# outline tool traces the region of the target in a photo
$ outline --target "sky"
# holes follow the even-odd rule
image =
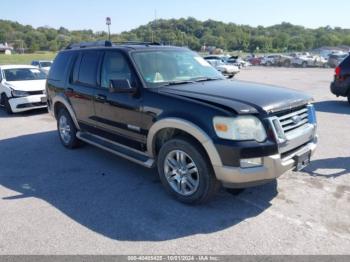
[[[149,22],[155,19],[155,12],[157,18],[183,18],[192,17],[203,21],[208,19],[254,26],[260,25],[267,26],[286,22],[311,28],[315,28],[328,25],[333,27],[337,26],[350,29],[350,20],[348,16],[350,9],[350,0],[344,0],[331,1],[327,0],[201,0],[102,0],[30,0],[2,0],[0,19],[16,21],[22,24],[28,24],[35,27],[48,26],[55,28],[62,26],[70,30],[91,29],[95,31],[106,31],[105,19],[108,15],[112,19],[111,32],[118,33],[132,29]]]

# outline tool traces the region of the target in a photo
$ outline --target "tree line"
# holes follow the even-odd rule
[[[328,26],[315,29],[311,29],[284,22],[277,25],[266,27],[261,26],[255,27],[230,23],[225,23],[213,20],[201,21],[191,18],[185,19],[164,19],[156,20],[129,31],[111,35],[111,40],[116,42],[133,41],[160,42],[160,43],[183,46],[187,46],[194,50],[200,51],[203,46],[214,46],[228,51],[240,50],[246,52],[270,52],[303,51],[326,46],[350,45],[350,29],[345,29],[338,27],[333,28]],[[24,48],[27,52],[44,51],[56,51],[61,49],[72,43],[87,41],[105,40],[109,37],[105,31],[96,32],[89,30],[77,30],[71,31],[63,27],[56,29],[47,26],[35,28],[29,25],[22,25],[16,22],[0,20],[0,43],[6,42],[13,45],[15,49]]]

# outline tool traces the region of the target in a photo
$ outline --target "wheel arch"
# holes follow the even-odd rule
[[[71,105],[70,104],[64,97],[60,96],[56,96],[53,100],[52,104],[53,112],[54,115],[57,120],[57,115],[59,111],[60,108],[64,108],[67,110],[71,117],[77,129],[80,130],[79,124],[76,117],[75,113]]]
[[[211,138],[207,134],[206,132],[196,125],[186,120],[178,118],[167,118],[158,121],[153,125],[149,131],[147,139],[147,152],[150,157],[155,158],[156,156],[156,143],[158,135],[163,131],[169,129],[173,129],[178,130],[186,134],[194,139],[204,148],[205,152],[209,158],[213,166],[221,166],[222,164],[220,157]]]

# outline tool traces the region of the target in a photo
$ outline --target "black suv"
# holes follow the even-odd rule
[[[179,200],[186,203],[201,203],[209,199],[221,185],[230,188],[239,189],[272,181],[290,169],[300,170],[308,164],[317,144],[315,111],[309,96],[291,90],[251,83],[227,80],[196,53],[184,48],[165,46],[149,43],[134,43],[114,44],[107,42],[73,44],[58,54],[52,66],[47,83],[48,107],[57,120],[59,138],[66,148],[75,148],[83,141],[149,168],[157,166],[161,182],[168,191]]]
[[[335,75],[334,80],[331,84],[331,92],[337,96],[338,97],[340,96],[347,97],[349,104],[350,102],[350,56],[348,56],[336,67],[335,71]]]

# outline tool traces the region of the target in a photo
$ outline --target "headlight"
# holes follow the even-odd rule
[[[265,141],[267,137],[265,129],[263,125],[259,119],[253,116],[249,115],[250,116],[226,117],[214,117],[213,122],[214,128],[218,137],[225,139],[232,140],[255,140],[259,142]]]
[[[17,97],[22,97],[29,96],[29,93],[24,91],[14,90],[12,90],[12,96]]]

